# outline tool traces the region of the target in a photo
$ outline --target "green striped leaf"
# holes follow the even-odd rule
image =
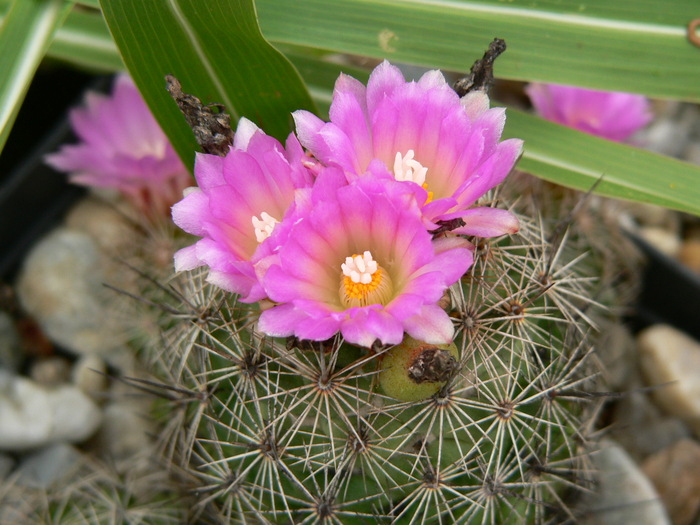
[[[700,216],[700,167],[637,148],[594,137],[572,129],[552,123],[511,108],[507,112],[507,122],[504,136],[525,138],[524,155],[518,165],[519,169],[535,174],[539,177],[572,188],[588,191],[600,180],[595,193],[622,199],[650,203],[694,214]]]
[[[700,101],[700,48],[690,45],[686,35],[688,21],[700,16],[697,0],[574,0],[551,0],[534,2],[530,0],[452,0],[448,1],[426,0],[257,0],[263,34],[273,41],[325,49],[456,71],[466,71],[494,37],[505,38],[509,50],[497,61],[496,74],[503,78],[571,84],[601,89],[635,92],[657,97]]]
[[[125,69],[124,65],[102,15],[100,11],[89,11],[82,9],[74,9],[68,16],[63,24],[56,32],[48,52],[49,56],[70,62],[75,65],[97,71],[116,71]]]
[[[0,29],[0,151],[3,148],[36,70],[48,48],[55,30],[60,25],[70,9],[72,2],[61,0],[17,0],[12,3]]]
[[[196,146],[191,132],[175,104],[165,90],[164,75],[171,74],[180,79],[184,91],[195,95],[205,103],[222,103],[234,119],[244,116],[255,122],[269,134],[282,139],[292,130],[291,112],[300,108],[315,110],[314,104],[298,73],[285,57],[265,41],[258,27],[253,0],[210,0],[204,9],[201,0],[169,0],[145,2],[141,0],[101,0],[104,15],[125,64],[158,120],[182,158],[191,166]]]

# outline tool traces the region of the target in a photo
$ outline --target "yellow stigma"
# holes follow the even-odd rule
[[[423,183],[425,184],[422,184],[422,188],[426,190],[428,194],[427,199],[425,202],[425,204],[427,204],[431,202],[433,200],[434,194],[433,192],[428,190],[428,186],[427,183]]]
[[[362,255],[356,254],[346,258],[345,263],[341,264],[342,274],[340,281],[339,294],[341,302],[346,308],[367,306],[373,304],[386,304],[392,299],[393,287],[389,275],[374,261],[370,252],[366,250]]]

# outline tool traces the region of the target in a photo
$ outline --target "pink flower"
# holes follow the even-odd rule
[[[270,264],[275,260],[277,250],[293,221],[284,221],[296,208],[295,200],[303,201],[304,194],[299,190],[311,186],[313,179],[303,160],[308,159],[293,135],[288,138],[286,151],[277,140],[266,135],[247,119],[240,119],[231,151],[224,157],[198,153],[195,164],[195,177],[199,187],[191,189],[182,200],[173,206],[172,214],[174,222],[185,231],[202,238],[193,245],[178,251],[175,256],[176,271],[188,270],[205,265],[210,267],[208,280],[223,289],[240,294],[244,302],[253,302],[265,298],[266,294],[260,284],[260,279]]]
[[[640,95],[617,92],[598,91],[572,86],[532,83],[525,89],[539,115],[548,120],[594,135],[615,141],[622,142],[650,122],[652,116],[648,99]]]
[[[515,139],[500,141],[505,119],[504,108],[489,109],[488,97],[481,93],[470,93],[461,99],[449,86],[439,71],[426,72],[417,82],[406,82],[399,69],[385,61],[373,71],[366,87],[352,77],[341,75],[336,83],[330,114],[331,123],[326,123],[306,111],[296,111],[294,115],[300,142],[324,164],[336,164],[344,169],[349,181],[365,173],[373,159],[380,160],[396,179],[423,187],[427,193],[422,212],[429,222],[462,217],[467,224],[455,232],[469,235],[492,236],[518,231],[518,220],[507,211],[489,207],[473,208],[474,203],[489,190],[504,180],[521,153],[522,141]]]
[[[74,145],[64,145],[59,152],[47,156],[45,161],[55,169],[71,173],[70,180],[74,183],[87,186],[116,189],[127,197],[139,210],[152,217],[167,216],[170,206],[181,197],[183,189],[190,185],[192,181],[190,174],[177,155],[130,78],[123,74],[116,78],[111,97],[89,92],[86,98],[86,107],[74,109],[70,112],[70,119],[75,133],[81,142]]]
[[[327,181],[335,176],[331,170],[320,174],[312,195],[309,211],[293,226],[287,240],[280,248],[278,261],[270,267],[262,281],[270,299],[282,304],[262,312],[259,323],[260,329],[267,334],[280,337],[294,335],[302,339],[325,340],[340,332],[348,342],[368,347],[377,339],[386,344],[400,343],[405,331],[416,339],[435,344],[450,342],[455,330],[448,316],[437,304],[445,289],[457,281],[472,264],[472,255],[465,240],[455,237],[434,240],[424,226],[420,210],[411,189],[393,180],[368,176],[347,184],[341,172],[336,176],[344,181],[335,185]]]

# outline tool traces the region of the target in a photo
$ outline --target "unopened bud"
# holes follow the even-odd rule
[[[403,401],[417,401],[425,399],[438,392],[458,368],[459,351],[454,343],[434,345],[418,341],[406,335],[403,341],[384,354],[380,367],[379,382],[384,392],[395,399]]]

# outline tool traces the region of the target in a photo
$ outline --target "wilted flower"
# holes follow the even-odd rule
[[[286,241],[279,250],[279,260],[269,268],[262,282],[271,300],[282,304],[262,312],[259,325],[262,331],[273,336],[296,336],[302,339],[325,340],[340,332],[346,341],[368,347],[377,339],[386,344],[397,344],[403,339],[404,331],[417,339],[436,344],[450,342],[453,335],[453,325],[446,312],[436,305],[446,288],[456,282],[472,264],[472,256],[465,240],[455,237],[434,240],[424,226],[420,210],[411,189],[392,180],[370,177],[362,177],[350,184],[339,185],[328,191],[315,187],[308,212],[294,224]],[[320,173],[318,180],[333,177],[332,173]]]
[[[47,163],[56,169],[70,173],[70,182],[91,187],[116,189],[131,200],[138,209],[152,217],[167,216],[170,206],[181,197],[183,189],[192,183],[190,175],[149,110],[138,90],[127,75],[123,74],[116,77],[111,96],[88,92],[86,99],[86,107],[73,109],[69,114],[74,132],[82,142],[74,145],[64,145],[59,152],[46,156]]]
[[[274,258],[285,228],[280,222],[295,209],[295,199],[303,197],[296,191],[312,185],[312,175],[302,163],[306,157],[298,142],[291,134],[286,149],[275,139],[266,135],[247,119],[240,119],[233,146],[226,157],[198,153],[195,164],[195,177],[199,187],[189,190],[184,199],[173,206],[173,220],[183,230],[202,238],[193,245],[178,251],[175,256],[175,268],[179,271],[206,265],[210,268],[208,280],[226,290],[240,294],[243,301],[252,302],[266,297],[259,280]]]
[[[525,89],[539,115],[548,120],[577,129],[581,131],[615,141],[622,142],[650,122],[652,116],[648,99],[643,96],[627,93],[599,91],[572,86],[532,83]]]
[[[385,61],[373,71],[366,87],[354,78],[342,74],[336,83],[330,113],[330,123],[326,123],[307,111],[300,110],[294,113],[299,139],[323,164],[336,164],[344,169],[349,181],[364,174],[374,159],[381,160],[396,180],[414,183],[424,188],[427,193],[422,212],[429,221],[464,218],[466,226],[454,231],[468,235],[491,236],[514,232],[518,229],[517,219],[507,211],[488,207],[472,208],[473,204],[489,190],[504,180],[521,153],[522,141],[515,139],[500,141],[505,119],[504,108],[489,109],[489,98],[481,92],[470,93],[461,99],[449,86],[439,71],[426,72],[417,82],[407,82],[398,68]]]

